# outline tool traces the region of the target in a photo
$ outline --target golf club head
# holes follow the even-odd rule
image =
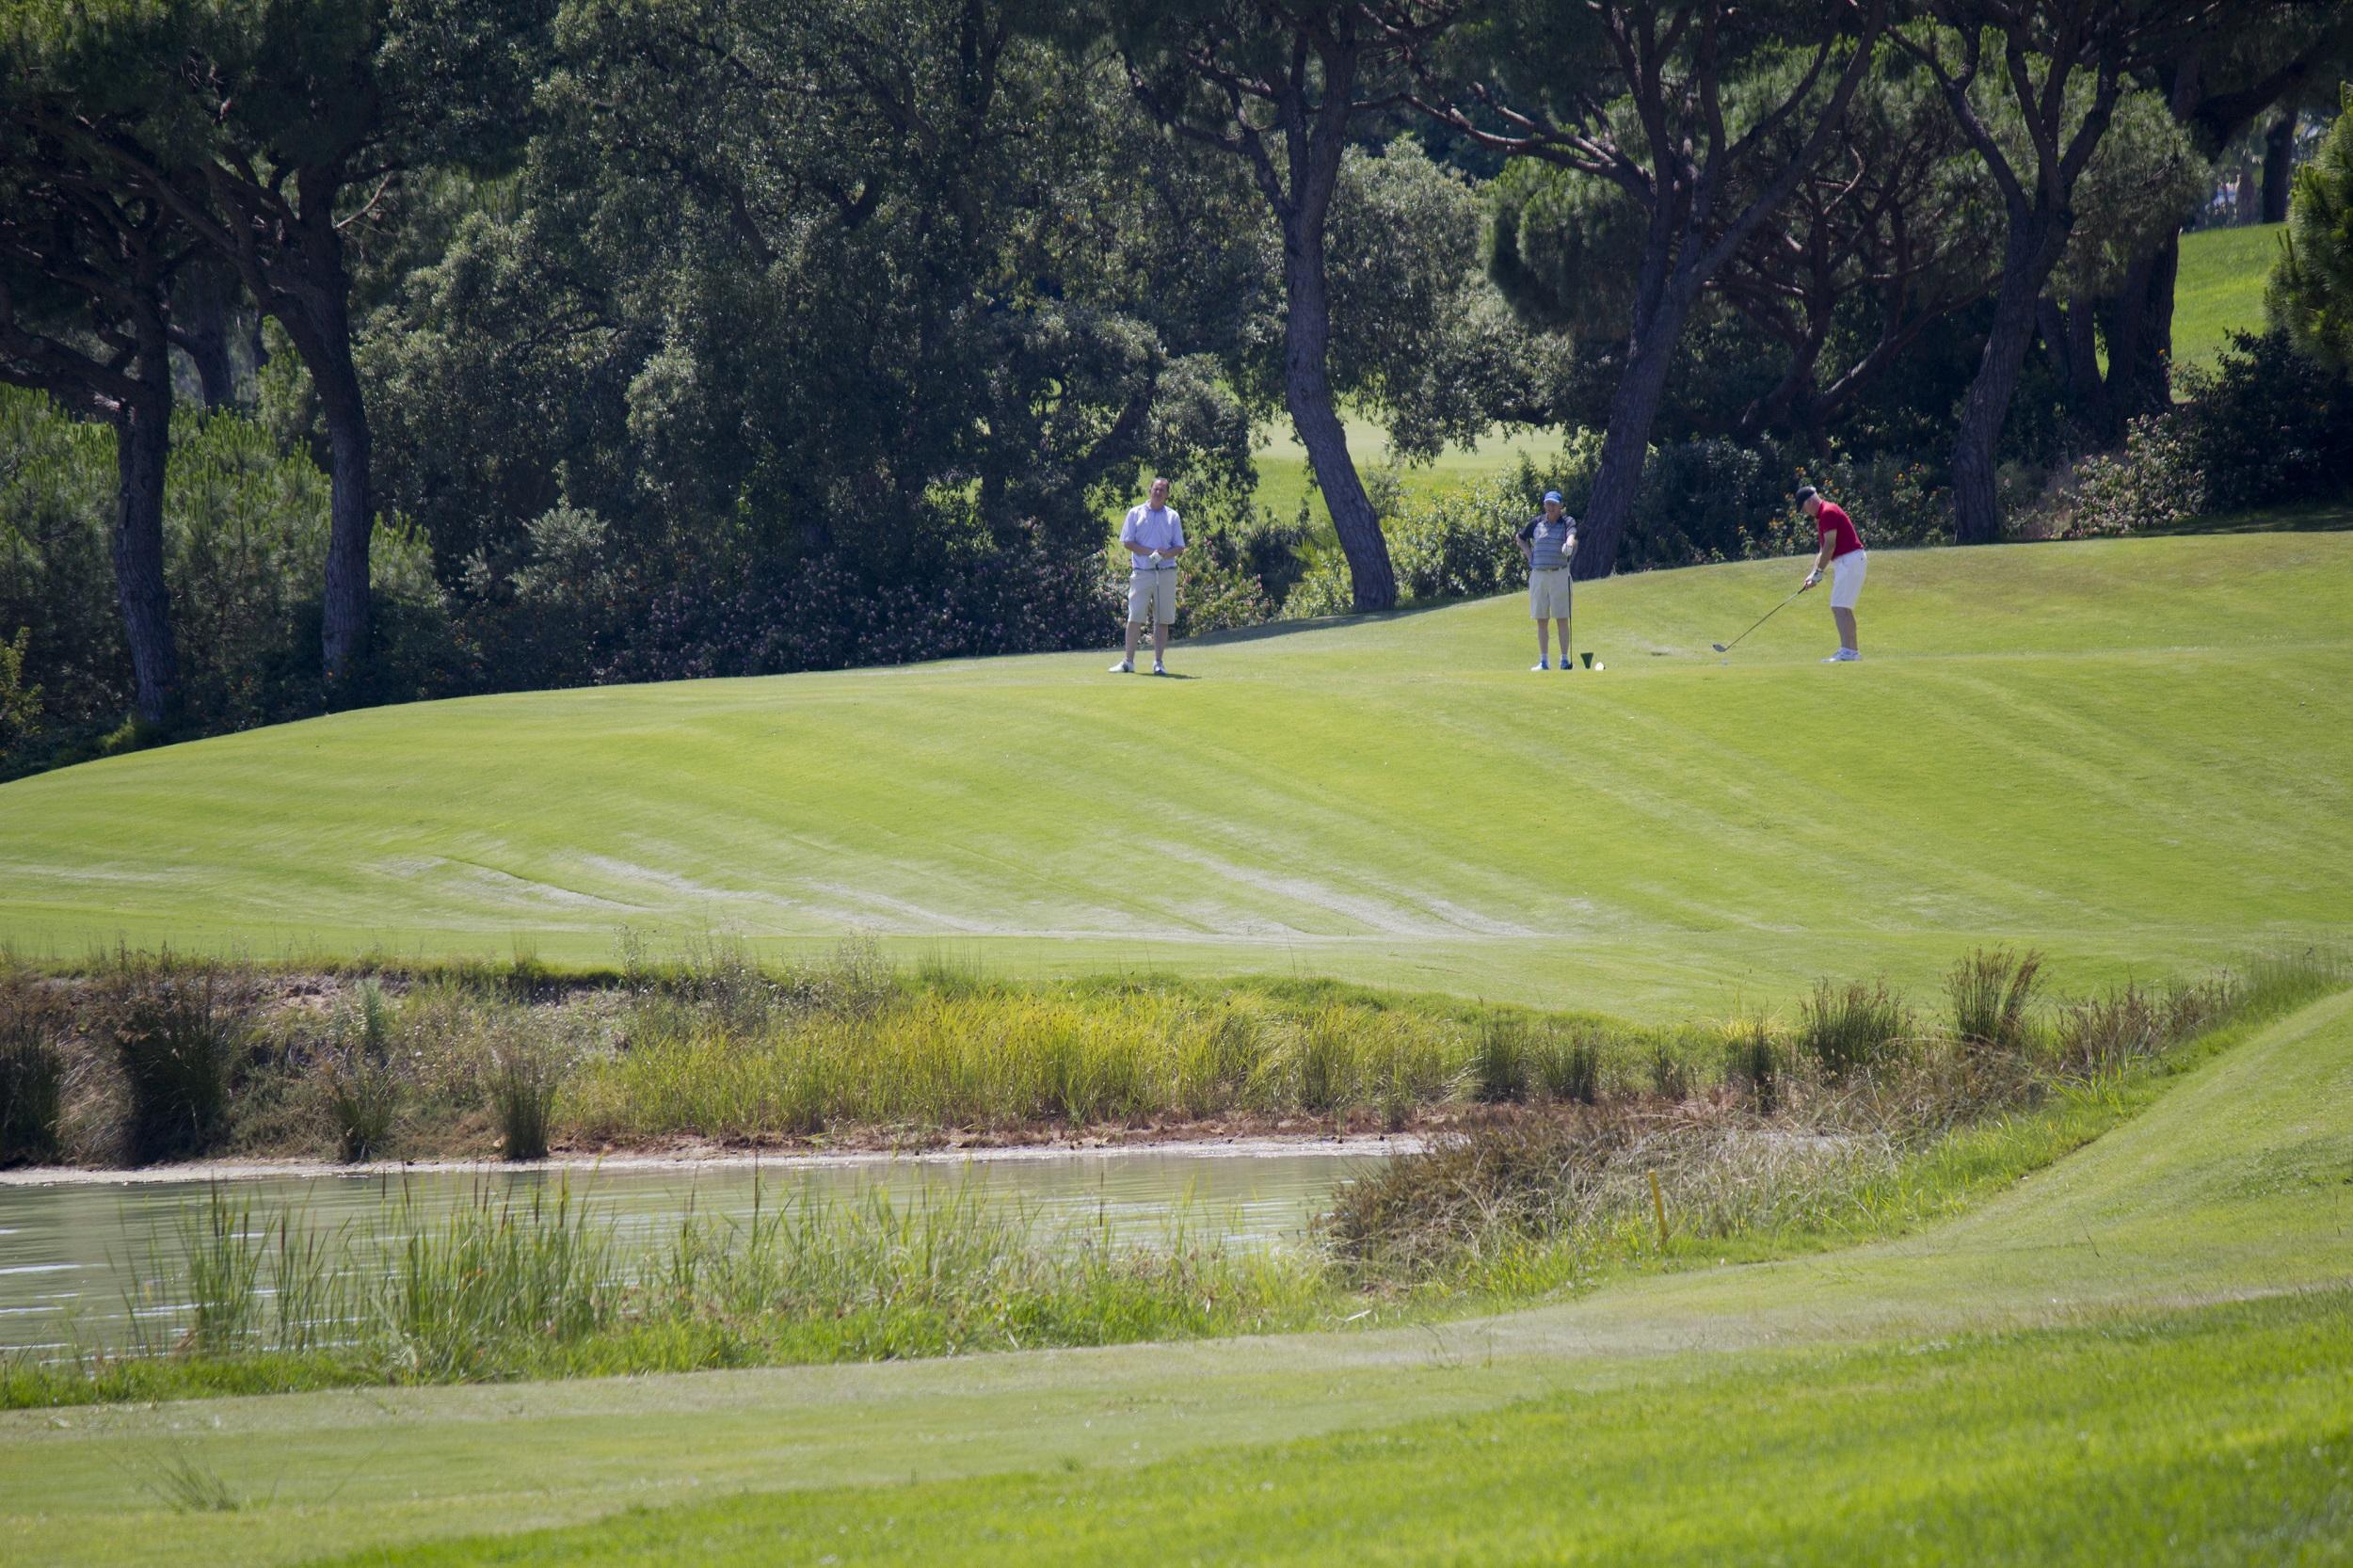
[[[1728,645],[1721,643],[1715,643],[1711,645],[1714,651],[1721,653],[1729,651]]]
[[[1593,653],[1587,650],[1580,655],[1583,665],[1589,669],[1593,666]]]

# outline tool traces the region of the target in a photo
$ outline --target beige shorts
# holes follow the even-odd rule
[[[1132,626],[1173,625],[1176,612],[1176,571],[1172,568],[1132,571],[1128,595],[1128,621]]]
[[[1572,613],[1572,574],[1567,567],[1543,570],[1531,570],[1529,574],[1529,600],[1531,618],[1540,621],[1550,619],[1570,619]]]

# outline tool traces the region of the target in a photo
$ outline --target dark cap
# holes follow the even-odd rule
[[[1795,503],[1801,506],[1808,501],[1816,498],[1819,492],[1812,485],[1801,485],[1795,494]]]

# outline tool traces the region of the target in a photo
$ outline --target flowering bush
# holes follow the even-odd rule
[[[2132,422],[2121,452],[2097,454],[2080,460],[2059,488],[2047,511],[2052,533],[2070,538],[2127,535],[2163,527],[2202,511],[2205,502],[2204,478],[2195,468],[2178,423],[2172,416],[2149,416]]]

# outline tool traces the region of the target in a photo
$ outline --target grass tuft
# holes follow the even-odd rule
[[[249,1032],[249,1001],[232,975],[214,962],[178,960],[167,951],[152,957],[123,951],[105,980],[112,1037],[129,1102],[123,1131],[126,1155],[136,1164],[204,1156],[216,1147],[227,1124],[232,1075]]]
[[[1796,1048],[1832,1080],[1880,1064],[1899,1050],[1913,1028],[1911,1016],[1900,996],[1890,992],[1882,981],[1867,985],[1857,981],[1838,987],[1825,979],[1817,981],[1812,996],[1801,1002]]]
[[[2041,984],[2041,956],[2031,949],[2021,955],[1999,947],[1975,950],[1951,968],[1946,981],[1952,1036],[1975,1047],[2013,1051],[2023,1050],[2030,1045],[2033,1003]]]

